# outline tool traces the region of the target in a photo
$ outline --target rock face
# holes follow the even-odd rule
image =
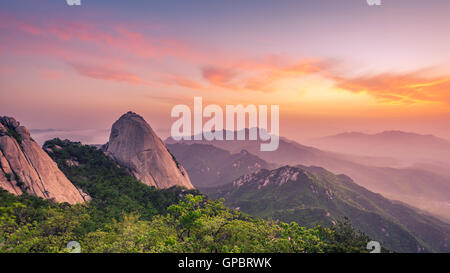
[[[120,164],[128,168],[131,173],[139,180],[143,183],[150,186],[154,186],[158,188],[168,188],[175,185],[184,187],[190,189],[194,188],[191,183],[188,174],[169,152],[161,139],[155,133],[146,121],[136,113],[128,112],[122,116],[113,124],[109,141],[105,148],[107,154],[117,161]]]
[[[27,129],[13,118],[9,117],[0,117],[0,187],[14,194],[19,195],[26,191],[27,193],[58,202],[67,202],[72,204],[84,202],[84,199],[77,188],[71,183],[59,169],[56,164],[31,137]]]

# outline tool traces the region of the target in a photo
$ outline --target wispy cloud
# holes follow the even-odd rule
[[[236,88],[236,86],[232,85],[231,82],[235,77],[237,73],[236,71],[235,71],[231,68],[226,68],[214,66],[207,66],[203,68],[202,69],[202,75],[205,80],[212,84],[220,87],[231,88]]]
[[[341,88],[356,93],[364,92],[374,97],[382,102],[410,103],[425,102],[444,102],[450,104],[450,76],[425,76],[424,70],[400,74],[392,73],[387,73],[370,76],[365,76],[353,78],[343,78],[335,77],[336,85]]]
[[[174,85],[177,86],[191,89],[196,90],[203,90],[206,88],[205,87],[200,81],[193,79],[188,78],[180,75],[172,74],[174,75],[168,75],[164,77],[160,81],[165,84],[170,86]]]
[[[80,74],[87,77],[97,79],[113,81],[121,82],[133,85],[142,85],[151,86],[155,85],[152,82],[144,80],[139,76],[135,74],[129,72],[113,69],[107,67],[86,65],[84,64],[71,64],[76,70]]]
[[[217,56],[213,58],[201,50],[189,47],[184,43],[168,36],[153,35],[125,22],[116,22],[110,19],[107,24],[93,20],[83,21],[72,21],[59,18],[42,18],[36,22],[31,19],[0,12],[0,30],[10,33],[1,37],[1,50],[24,52],[38,56],[52,56],[73,67],[78,74],[88,78],[135,85],[154,86],[176,86],[187,89],[221,91],[225,90],[244,92],[248,91],[271,92],[280,91],[280,85],[283,81],[300,79],[308,75],[319,74],[324,78],[334,82],[337,87],[353,93],[367,93],[381,102],[409,103],[426,102],[441,102],[450,103],[450,76],[426,76],[420,71],[405,73],[390,72],[381,74],[349,78],[338,75],[332,67],[338,63],[334,60],[322,59],[308,59],[294,60],[276,55],[267,55],[261,59],[257,60],[242,56],[226,57],[228,56]],[[182,76],[190,73],[183,73],[175,69],[168,71],[149,69],[151,61],[155,65],[181,63],[182,69],[199,72],[200,77]],[[53,71],[41,70],[40,76],[57,80],[61,75]],[[0,69],[0,73],[14,73],[8,68]]]
[[[166,72],[156,69],[149,69],[152,64],[166,62],[169,58],[177,62],[186,63],[196,62],[203,58],[201,52],[190,48],[181,42],[168,36],[160,35],[152,35],[152,33],[139,31],[135,25],[111,20],[107,23],[92,21],[72,21],[59,18],[44,18],[36,22],[31,20],[2,12],[0,12],[0,30],[10,34],[1,36],[0,50],[24,55],[55,58],[75,68],[76,72],[83,76],[95,79],[106,80],[136,85],[152,86],[156,84],[182,87],[192,89],[199,89],[204,88],[201,82],[179,75],[175,72]],[[40,76],[54,79],[58,76],[42,68],[40,72]],[[134,71],[139,71],[140,75],[135,72],[129,72],[131,66]]]
[[[304,76],[319,73],[325,73],[327,69],[332,65],[332,61],[319,60],[315,59],[306,59],[292,63],[280,59],[276,60],[270,58],[259,61],[239,61],[227,67],[209,66],[202,68],[202,74],[204,79],[214,86],[219,87],[236,90],[241,90],[269,92],[276,91],[276,84],[280,81],[288,79],[298,79]]]
[[[15,32],[19,32],[37,37],[43,37],[49,39],[54,39],[65,42],[80,42],[98,46],[101,50],[114,50],[117,52],[130,54],[136,57],[143,58],[151,58],[159,56],[174,55],[186,55],[188,51],[185,45],[178,41],[168,38],[145,35],[138,31],[133,30],[125,24],[118,22],[110,21],[107,25],[94,22],[95,21],[73,21],[61,19],[45,19],[35,22],[2,12],[0,12],[0,29]]]

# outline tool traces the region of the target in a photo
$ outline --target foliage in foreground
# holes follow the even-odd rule
[[[198,192],[181,188],[157,189],[142,184],[100,150],[91,146],[65,140],[55,139],[45,143],[44,148],[57,163],[59,167],[74,184],[92,197],[90,202],[80,205],[58,204],[29,195],[15,196],[0,189],[0,252],[68,252],[66,246],[69,241],[77,241],[81,244],[82,252],[209,252],[213,253],[230,252],[364,252],[369,238],[353,229],[348,222],[339,223],[331,229],[318,226],[309,230],[298,225],[249,217],[239,212],[225,208],[222,201],[210,201]]]
[[[236,211],[226,209],[221,201],[208,201],[202,196],[187,195],[177,204],[169,206],[167,215],[155,215],[152,220],[141,220],[138,214],[128,214],[101,227],[94,231],[85,228],[92,224],[88,205],[78,205],[56,204],[31,196],[15,197],[3,191],[0,194],[0,252],[68,252],[65,245],[70,241],[79,241],[83,252],[125,252],[129,253],[152,252],[176,252],[180,253],[199,252],[215,253],[228,252],[291,252],[295,253],[316,252],[364,252],[368,239],[365,235],[355,232],[348,223],[341,223],[332,229],[324,228],[319,226],[313,229],[307,229],[295,223],[290,224],[264,220],[257,218],[250,218]]]
[[[199,194],[194,190],[188,190],[178,187],[173,187],[169,189],[163,190],[148,186],[142,183],[135,178],[123,167],[119,165],[102,151],[92,146],[66,140],[55,139],[46,141],[43,147],[56,163],[66,176],[76,187],[80,188],[92,198],[89,211],[96,228],[114,219],[121,219],[124,214],[134,213],[138,213],[143,220],[150,220],[154,216],[160,214],[165,214],[168,207],[172,204],[176,204],[182,196],[189,193],[194,194]]]

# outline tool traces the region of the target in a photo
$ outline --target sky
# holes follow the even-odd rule
[[[450,0],[382,0],[382,6],[369,6],[365,0],[316,0],[312,1],[222,0],[142,1],[82,0],[82,6],[68,6],[65,0],[0,0],[0,115],[13,116],[40,138],[63,135],[90,143],[106,143],[112,123],[129,110],[140,113],[163,138],[168,136],[174,119],[170,115],[172,107],[178,104],[193,105],[193,96],[202,96],[204,104],[280,105],[280,135],[299,141],[350,131],[372,133],[388,130],[401,130],[450,138]]]

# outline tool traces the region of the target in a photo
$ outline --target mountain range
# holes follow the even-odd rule
[[[449,225],[431,216],[422,214],[403,204],[389,200],[356,184],[347,175],[336,175],[320,167],[309,167],[299,165],[295,166],[285,166],[272,170],[262,169],[254,173],[245,175],[224,186],[204,190],[213,198],[224,198],[227,206],[255,216],[275,219],[287,222],[294,221],[303,226],[310,227],[318,224],[327,226],[331,226],[344,217],[348,217],[353,225],[389,249],[400,252],[418,252],[429,251],[446,252],[450,251],[450,229]]]
[[[437,172],[432,168],[412,166],[408,167],[398,167],[380,166],[381,158],[365,157],[327,151],[301,144],[281,137],[278,150],[271,152],[260,152],[260,141],[229,140],[231,141],[182,140],[181,143],[190,144],[209,144],[234,153],[245,150],[270,163],[282,165],[292,165],[321,166],[334,173],[345,174],[352,178],[356,183],[374,192],[379,193],[388,198],[401,201],[427,211],[441,217],[446,221],[450,221],[450,178],[444,174],[446,169]],[[175,143],[172,139],[168,138],[165,143]]]
[[[377,157],[390,157],[408,164],[431,162],[435,164],[450,166],[450,141],[431,135],[424,135],[399,131],[384,131],[384,132],[373,134],[368,134],[357,132],[350,132],[314,139],[306,142],[311,145],[326,150],[341,153],[361,155],[362,156],[369,155]]]
[[[15,195],[20,195],[25,192],[29,194],[59,202],[66,202],[71,204],[84,202],[90,200],[89,195],[73,185],[47,153],[62,148],[57,145],[52,146],[53,149],[44,151],[32,138],[28,130],[12,117],[0,117],[0,187]],[[173,186],[181,186],[189,189],[193,188],[187,173],[169,152],[162,141],[143,118],[135,113],[129,112],[120,117],[112,126],[109,142],[102,147],[106,153],[135,177],[144,184],[158,188],[169,188]],[[77,161],[69,161],[68,165],[78,165]]]
[[[121,213],[121,207],[132,213],[134,207],[151,217],[159,203],[152,196],[168,195],[170,200],[178,198],[186,190],[192,190],[196,187],[213,198],[225,198],[225,204],[234,209],[256,217],[271,218],[288,222],[292,221],[306,227],[313,227],[318,224],[332,227],[347,217],[354,226],[380,242],[389,249],[401,252],[449,252],[450,228],[448,224],[410,205],[433,212],[434,207],[427,207],[423,204],[440,207],[440,215],[447,216],[450,191],[446,176],[425,168],[398,168],[378,166],[372,163],[383,158],[325,151],[281,138],[278,150],[273,152],[260,152],[260,141],[185,141],[177,142],[167,139],[164,143],[141,116],[133,112],[126,112],[112,126],[109,141],[103,145],[89,146],[57,139],[45,142],[43,149],[32,139],[30,133],[13,118],[5,117],[0,118],[0,187],[16,195],[26,193],[56,202],[78,203],[89,202],[101,213],[101,218],[118,217]],[[148,189],[182,189],[158,194]],[[404,203],[384,198],[396,197]],[[113,191],[110,183],[118,183]],[[108,204],[114,204],[114,209],[108,209]],[[127,196],[133,196],[133,203]],[[157,210],[164,211],[164,206]]]
[[[249,174],[261,169],[271,169],[277,167],[277,165],[268,163],[264,160],[252,154],[245,150],[242,150],[238,153],[232,153],[226,150],[211,145],[195,144],[189,145],[180,143],[174,144],[167,144],[167,147],[174,156],[186,169],[191,179],[193,184],[196,188],[200,189],[223,185],[245,174]]]

